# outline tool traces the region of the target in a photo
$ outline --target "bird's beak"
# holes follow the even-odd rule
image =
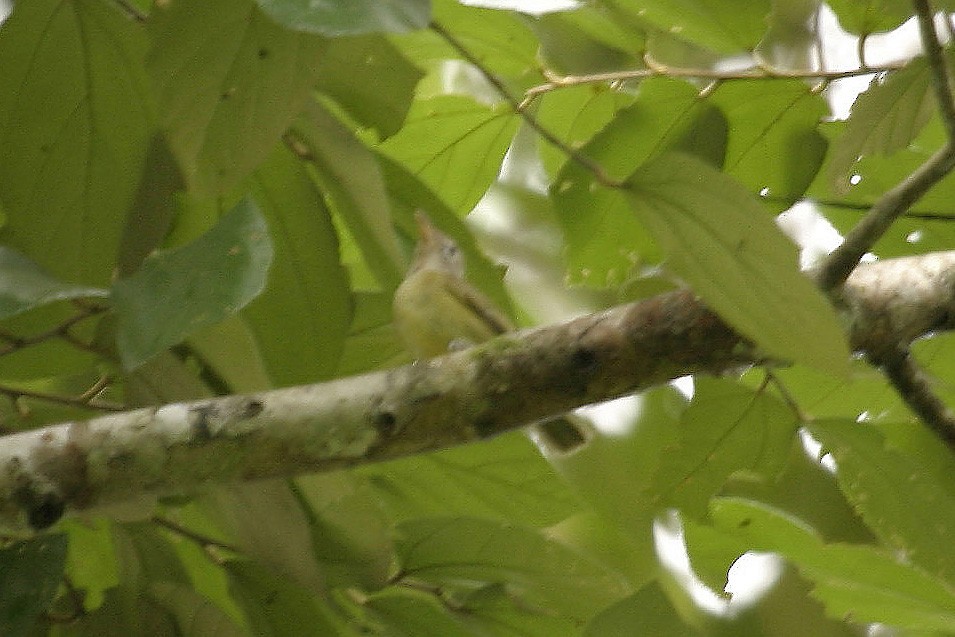
[[[420,210],[416,210],[414,214],[418,230],[419,238],[420,242],[427,245],[433,245],[439,241],[440,233],[424,212]]]

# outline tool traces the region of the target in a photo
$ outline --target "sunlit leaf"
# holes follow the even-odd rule
[[[401,163],[423,180],[427,185],[456,211],[469,211],[484,194],[499,172],[503,158],[516,130],[518,119],[508,108],[492,108],[460,96],[442,96],[414,103],[403,129],[380,145],[380,151]]]
[[[752,196],[735,181],[693,157],[680,154],[667,154],[659,157],[640,168],[629,181],[628,200],[638,218],[651,232],[667,254],[667,266],[686,281],[717,313],[772,356],[807,364],[830,372],[843,373],[847,370],[849,354],[841,326],[832,308],[823,296],[797,268],[796,248],[782,233]]]
[[[875,429],[856,422],[841,420],[825,420],[810,424],[810,430],[837,462],[837,479],[847,498],[855,507],[863,519],[884,544],[896,549],[906,560],[947,581],[955,588],[955,556],[947,547],[947,539],[955,528],[955,492],[938,484],[938,477],[920,466],[918,460],[886,446],[883,436]]]
[[[844,132],[835,142],[828,167],[829,178],[837,183],[837,188],[843,192],[849,188],[847,174],[859,157],[872,154],[890,155],[908,145],[915,138],[934,112],[935,104],[931,83],[931,73],[925,58],[917,58],[901,70],[891,74],[882,82],[875,82],[855,100]]]
[[[755,503],[737,499],[723,499],[714,503],[712,517],[719,528],[743,537],[757,550],[778,552],[795,565],[814,586],[812,594],[824,604],[830,616],[840,619],[850,616],[859,621],[877,622],[917,630],[940,630],[949,633],[955,626],[955,590],[925,571],[904,562],[882,549],[869,545],[823,544],[813,530],[781,511]]]
[[[278,23],[290,29],[332,36],[352,35],[377,32],[403,32],[427,27],[430,17],[430,0],[256,0],[262,10]]]
[[[695,154],[719,167],[724,161],[727,139],[725,118],[718,108],[699,98],[698,92],[686,82],[667,78],[644,81],[634,104],[614,113],[609,123],[587,143],[580,148],[581,155],[597,163],[608,176],[622,181],[648,159],[669,150],[678,149]],[[625,194],[621,190],[602,186],[589,168],[569,158],[551,185],[551,191],[559,221],[565,233],[571,281],[599,287],[618,285],[628,277],[632,268],[659,261],[659,249],[649,237],[646,229],[632,214]],[[608,97],[601,100],[596,114],[590,105],[580,114],[588,119],[604,116],[603,109],[608,108]],[[584,121],[572,124],[570,141],[593,125]],[[574,131],[582,125],[580,133]]]

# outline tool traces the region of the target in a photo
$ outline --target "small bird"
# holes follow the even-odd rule
[[[424,359],[446,354],[449,350],[477,344],[514,329],[513,325],[491,300],[466,281],[464,255],[455,241],[438,230],[423,212],[417,211],[415,215],[419,236],[412,263],[403,282],[397,288],[393,301],[394,324],[401,340],[416,358]],[[588,440],[586,426],[564,416],[537,425],[550,448],[566,452],[576,449]]]

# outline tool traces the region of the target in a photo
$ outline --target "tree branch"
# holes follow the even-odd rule
[[[688,291],[681,290],[547,327],[502,336],[477,347],[410,366],[313,385],[147,408],[0,437],[0,528],[21,532],[47,527],[67,511],[149,496],[195,490],[203,485],[324,471],[430,451],[479,440],[560,414],[576,407],[624,395],[688,374],[721,371],[760,361],[752,347]],[[836,299],[848,316],[852,346],[880,353],[890,343],[942,329],[955,329],[955,251],[861,265]]]
[[[933,82],[940,112],[948,134],[948,139],[945,145],[898,185],[885,193],[872,207],[868,214],[849,231],[843,243],[832,252],[818,271],[817,281],[823,291],[830,293],[845,282],[862,257],[888,229],[893,222],[955,167],[955,106],[952,99],[947,69],[934,26],[933,15],[927,0],[913,0],[919,22],[923,46],[933,75]]]
[[[899,346],[876,357],[870,356],[872,363],[880,367],[906,403],[921,420],[951,447],[955,449],[955,415],[933,391],[931,380],[912,357],[907,347]]]

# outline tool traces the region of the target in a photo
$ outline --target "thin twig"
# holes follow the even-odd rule
[[[842,284],[858,264],[861,258],[889,228],[893,222],[955,167],[955,108],[951,95],[947,69],[943,59],[934,25],[932,12],[926,0],[913,0],[919,21],[924,48],[932,71],[939,109],[949,135],[948,142],[898,185],[887,192],[873,205],[868,214],[855,225],[846,236],[844,242],[830,254],[819,269],[817,280],[824,292],[831,292]]]
[[[934,392],[929,377],[914,360],[907,347],[900,347],[871,358],[875,364],[881,367],[890,382],[910,409],[950,447],[955,448],[955,415]]]
[[[823,291],[831,292],[843,284],[863,256],[888,229],[892,223],[926,192],[948,174],[955,166],[955,147],[947,143],[898,185],[885,193],[871,208],[868,214],[859,221],[847,234],[844,241],[826,259],[818,271],[817,282]]]
[[[0,384],[0,393],[16,400],[23,397],[32,398],[52,403],[100,411],[119,412],[126,410],[128,406],[110,401],[96,400],[92,397],[88,397],[90,389],[78,396],[68,396],[36,391]],[[96,393],[102,390],[101,388]]]
[[[919,25],[922,43],[925,54],[932,72],[933,86],[941,115],[950,143],[955,143],[955,103],[952,96],[950,78],[934,23],[934,14],[927,0],[914,0],[914,5]]]
[[[147,22],[148,16],[142,12],[130,2],[127,0],[114,0],[116,4],[120,7],[127,16],[140,23],[143,23]]]
[[[868,211],[875,205],[871,202],[852,202],[834,199],[827,199],[812,197],[802,198],[795,203],[804,202],[816,205],[856,211]],[[899,216],[909,219],[950,222],[955,221],[955,213],[948,213],[932,210],[908,210]],[[791,205],[795,202],[790,198],[769,194],[764,196],[760,196],[760,200],[771,203]]]
[[[56,338],[61,338],[80,348],[89,349],[89,344],[80,341],[70,334],[70,329],[79,323],[89,318],[105,312],[106,308],[95,306],[78,306],[79,310],[76,314],[67,318],[57,325],[47,330],[31,336],[19,336],[0,331],[0,340],[7,341],[6,345],[0,348],[0,356],[7,355],[25,348],[34,345]]]
[[[546,141],[558,148],[572,160],[592,173],[597,182],[608,187],[621,187],[621,182],[610,177],[598,163],[571,147],[539,123],[510,92],[500,79],[488,69],[454,36],[438,23],[432,21],[430,28],[441,37],[468,62],[477,69],[511,107],[513,111],[517,114]]]
[[[660,77],[680,77],[712,80],[717,81],[758,80],[820,79],[827,82],[851,77],[898,70],[904,67],[907,61],[875,67],[864,67],[839,71],[805,70],[787,71],[760,65],[737,71],[722,71],[713,69],[670,67],[653,60],[646,68],[572,76],[559,76],[548,74],[548,82],[528,89],[521,104],[524,107],[542,94],[563,88],[598,83],[608,83]]]
[[[191,530],[173,521],[158,515],[154,515],[151,519],[152,522],[174,533],[199,545],[202,549],[208,553],[210,549],[224,550],[238,554],[243,553],[239,548],[225,542],[219,541]]]
[[[869,35],[868,33],[863,33],[857,40],[857,55],[859,62],[860,69],[868,70],[869,68],[866,60],[865,47],[866,42]]]

